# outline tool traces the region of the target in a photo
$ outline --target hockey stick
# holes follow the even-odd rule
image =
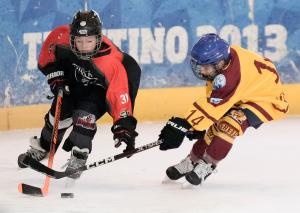
[[[159,140],[154,142],[153,142],[139,147],[134,149],[134,150],[122,153],[109,157],[103,159],[92,163],[91,164],[80,167],[78,169],[70,171],[66,171],[66,170],[62,172],[53,170],[52,168],[48,166],[48,167],[44,165],[38,161],[29,157],[28,158],[28,164],[32,169],[44,174],[52,178],[59,179],[70,176],[71,175],[77,172],[82,171],[88,170],[106,164],[122,159],[122,158],[130,156],[143,151],[150,149],[159,145],[163,142]]]
[[[57,96],[55,112],[54,123],[51,141],[49,156],[48,163],[48,167],[52,169],[54,158],[55,150],[55,146],[57,142],[58,136],[58,127],[60,118],[62,101],[63,95],[63,90],[59,88]],[[41,188],[26,184],[22,183],[19,184],[18,187],[19,192],[30,195],[37,196],[47,196],[49,189],[50,181],[50,177],[46,176],[43,187]],[[27,161],[30,162],[30,160],[28,161],[27,157],[25,157],[25,161],[27,165]]]

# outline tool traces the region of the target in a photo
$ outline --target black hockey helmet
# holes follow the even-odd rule
[[[101,44],[102,32],[102,22],[97,12],[93,10],[89,10],[91,11],[79,11],[74,15],[73,20],[70,26],[70,43],[71,49],[74,53],[77,56],[81,59],[86,60],[88,60],[97,53],[100,48]],[[97,39],[96,49],[91,52],[87,53],[82,53],[76,48],[75,43],[75,37],[79,36],[92,36],[95,35]]]

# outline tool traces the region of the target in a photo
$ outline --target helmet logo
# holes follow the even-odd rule
[[[86,21],[81,21],[80,24],[80,26],[84,27],[85,25],[86,27]]]
[[[82,29],[78,31],[79,33],[79,34],[83,35],[87,35],[87,30]]]

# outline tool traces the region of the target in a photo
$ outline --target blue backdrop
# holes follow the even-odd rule
[[[190,86],[203,84],[194,77],[189,67],[189,51],[192,46],[203,33],[216,32],[231,43],[237,44],[260,53],[274,61],[277,66],[284,83],[300,83],[299,67],[300,63],[300,5],[298,0],[187,0],[183,1],[173,0],[89,0],[89,8],[98,11],[104,23],[104,33],[110,38],[123,50],[134,56],[142,67],[141,88]],[[0,18],[0,106],[45,103],[49,89],[43,76],[37,69],[37,59],[41,45],[51,29],[59,25],[70,23],[75,12],[83,7],[83,0],[1,0],[0,5],[1,9]]]

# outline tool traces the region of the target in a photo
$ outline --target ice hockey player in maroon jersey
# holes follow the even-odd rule
[[[135,139],[138,134],[135,130],[137,122],[133,115],[134,102],[139,88],[141,69],[135,60],[129,55],[123,52],[117,47],[106,37],[102,33],[102,23],[98,14],[94,10],[89,11],[78,11],[75,15],[71,24],[57,27],[49,35],[43,45],[40,54],[38,64],[39,69],[46,77],[51,90],[55,96],[59,88],[63,89],[64,93],[59,126],[57,149],[62,140],[67,129],[72,125],[72,130],[64,142],[62,148],[67,152],[71,151],[71,155],[67,169],[75,169],[85,164],[88,156],[92,149],[92,141],[97,130],[96,121],[108,112],[113,119],[113,125],[111,129],[113,133],[113,138],[115,142],[115,147],[119,147],[123,143],[127,144],[124,152],[129,151],[135,148]],[[26,155],[28,155],[40,161],[46,157],[50,149],[51,137],[53,127],[55,110],[56,98],[54,98],[50,110],[45,116],[45,123],[40,136],[31,138],[29,150],[18,157],[18,166],[24,169],[26,165],[23,161]],[[81,174],[75,173],[72,178],[78,178]]]
[[[193,47],[191,51],[191,68],[196,77],[206,81],[206,96],[198,98],[191,106],[184,117],[172,117],[167,123],[161,131],[159,138],[163,142],[160,146],[160,150],[167,150],[177,148],[181,145],[185,137],[191,140],[197,139],[187,157],[177,164],[166,169],[167,176],[172,180],[176,180],[184,177],[190,184],[197,185],[201,184],[206,178],[214,172],[219,162],[226,158],[232,147],[236,138],[243,135],[249,127],[259,128],[264,123],[284,118],[288,111],[289,105],[285,98],[284,88],[281,83],[280,78],[275,66],[270,60],[259,55],[253,52],[236,45],[231,45],[216,34],[211,33],[203,35]]]

